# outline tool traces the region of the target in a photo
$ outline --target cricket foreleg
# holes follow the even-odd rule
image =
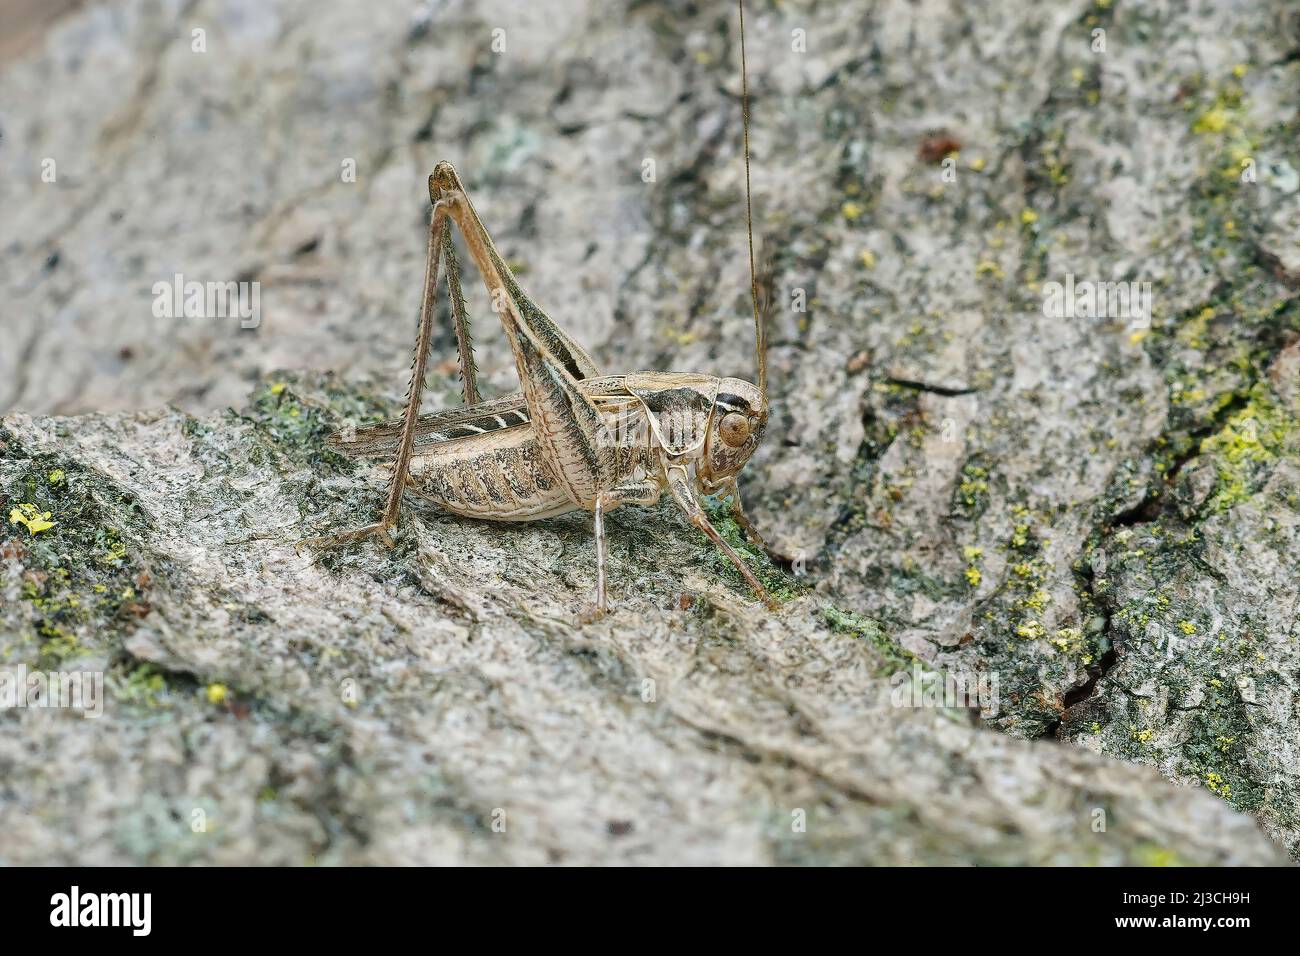
[[[723,482],[719,491],[728,496],[730,513],[745,534],[749,541],[759,547],[766,549],[766,543],[745,512],[743,506],[738,484],[734,477]]]
[[[779,606],[738,553],[724,540],[710,522],[692,493],[689,477],[685,468],[679,465],[668,467],[668,487],[674,499],[688,519],[724,552],[754,592],[771,609],[776,610]]]

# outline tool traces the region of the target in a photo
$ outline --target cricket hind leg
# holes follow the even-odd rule
[[[600,440],[606,426],[601,412],[583,390],[570,366],[593,366],[563,345],[568,339],[514,283],[463,192],[449,185],[439,186],[436,173],[431,179],[431,191],[439,195],[435,209],[444,209],[458,227],[498,313],[512,351],[529,417],[543,454],[556,480],[574,503],[591,511],[597,494],[617,482],[616,454]],[[563,350],[559,355],[552,351],[552,345]],[[438,170],[451,170],[443,163]]]
[[[375,535],[391,546],[390,530],[396,525],[408,474],[431,343],[439,263],[444,256],[448,257],[449,286],[466,400],[478,393],[468,325],[450,234],[451,221],[459,227],[510,340],[532,421],[550,423],[545,438],[553,464],[574,463],[578,470],[557,469],[575,501],[591,507],[593,485],[599,487],[605,463],[595,446],[594,436],[601,424],[599,413],[578,386],[576,380],[600,374],[586,352],[544,314],[521,289],[484,228],[450,164],[440,163],[428,180],[433,203],[421,316],[404,418],[384,512],[379,522],[349,532],[308,540],[302,544],[327,546]],[[509,301],[496,306],[503,294]]]
[[[690,480],[684,467],[677,465],[668,467],[668,487],[674,499],[690,522],[705,534],[718,548],[724,552],[750,587],[769,609],[775,610],[780,607],[745,562],[743,557],[723,539],[707,518],[691,490]]]
[[[461,282],[461,272],[452,241],[450,218],[444,220],[441,236],[441,253],[446,269],[446,280],[454,333],[456,339],[464,405],[478,405],[481,399],[477,383],[477,368],[467,312]]]
[[[601,373],[586,351],[535,304],[519,285],[516,278],[498,251],[490,235],[480,220],[454,167],[449,162],[440,162],[429,177],[430,200],[436,205],[447,196],[454,195],[463,207],[463,212],[457,211],[454,217],[466,241],[483,249],[491,268],[485,270],[482,263],[477,263],[489,295],[496,299],[496,289],[490,281],[493,276],[499,280],[500,286],[514,303],[521,322],[526,323],[546,352],[576,380],[598,377]]]
[[[379,521],[354,530],[300,541],[298,547],[326,548],[375,536],[391,548],[394,543],[390,533],[397,523],[408,473],[432,340],[438,272],[441,255],[450,245],[450,221],[445,207],[436,204],[431,212],[424,289],[416,345],[402,426],[383,513]],[[448,281],[456,286],[452,295],[454,320],[457,324],[458,342],[462,341],[461,334],[464,318],[463,299],[460,295],[458,268],[453,275],[449,267]],[[462,376],[467,395],[477,390],[471,350],[468,367],[462,350]]]

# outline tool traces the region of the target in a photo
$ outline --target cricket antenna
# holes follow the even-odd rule
[[[751,279],[751,298],[756,334],[757,385],[765,405],[767,400],[766,331],[763,313],[759,304],[759,285],[756,272],[753,233],[752,201],[750,173],[749,128],[749,108],[745,44],[743,0],[737,0],[739,15],[739,36],[741,56],[743,142],[749,266]]]

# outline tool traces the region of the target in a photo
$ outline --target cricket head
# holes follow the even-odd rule
[[[736,476],[752,455],[760,441],[767,422],[768,412],[765,397],[759,387],[740,379],[724,378],[719,380],[703,454],[697,465],[697,471],[701,477],[713,483]]]

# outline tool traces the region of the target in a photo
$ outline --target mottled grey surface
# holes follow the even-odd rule
[[[786,603],[774,618],[758,613],[719,562],[668,510],[619,514],[612,536],[617,615],[585,628],[572,621],[592,582],[589,531],[580,517],[508,529],[418,511],[395,553],[360,546],[312,566],[292,541],[368,519],[382,483],[321,452],[329,427],[392,412],[409,360],[424,249],[427,171],[449,158],[529,291],[611,371],[653,367],[751,375],[733,9],[680,3],[153,3],[91,3],[0,68],[1,409],[0,506],[49,510],[55,526],[37,533],[7,522],[0,537],[0,661],[108,669],[110,710],[99,722],[36,710],[0,715],[4,791],[1,860],[126,861],[1266,862],[1300,854],[1300,19],[1291,3],[786,3],[749,12],[756,230],[774,260],[773,423],[743,487],[779,563],[762,565]],[[1000,706],[983,714],[890,707],[890,674],[914,656],[950,673],[997,675]],[[262,323],[154,317],[151,287],[173,277],[262,282]],[[1044,284],[1075,280],[1151,282],[1152,322],[1046,316]],[[490,388],[512,388],[514,371],[499,331],[480,320],[481,366]],[[430,408],[455,396],[453,366],[431,375]]]
[[[1,861],[345,863],[1269,863],[1284,859],[1252,821],[1203,791],[1168,785],[1153,772],[1052,742],[1027,742],[971,725],[970,711],[894,707],[890,673],[907,662],[872,624],[836,613],[819,595],[790,596],[779,614],[766,613],[668,511],[618,514],[611,520],[613,615],[585,628],[574,623],[594,584],[588,523],[574,518],[516,527],[480,526],[425,513],[413,515],[395,552],[368,545],[315,562],[292,547],[299,535],[351,522],[377,495],[350,466],[312,452],[338,398],[301,383],[263,396],[248,418],[227,413],[196,420],[175,412],[51,419],[15,414],[4,419],[0,487],[49,511],[54,527],[5,544],[0,591],[5,603],[4,663],[48,670],[106,670],[108,695],[102,718],[31,708],[4,714],[0,753],[7,797],[0,805]]]

